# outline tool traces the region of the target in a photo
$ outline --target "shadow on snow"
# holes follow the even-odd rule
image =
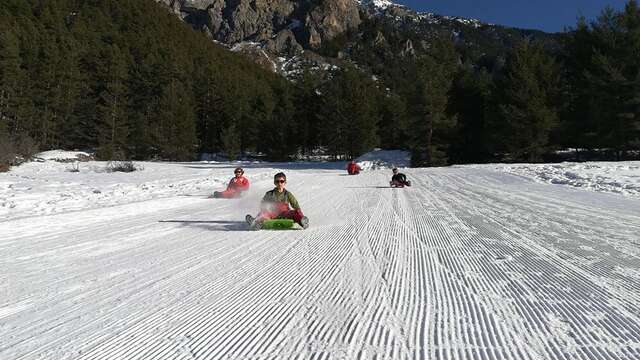
[[[216,220],[212,221],[202,220],[160,220],[159,223],[177,223],[183,226],[195,227],[202,228],[207,230],[216,231],[245,231],[249,230],[246,221],[220,221]]]

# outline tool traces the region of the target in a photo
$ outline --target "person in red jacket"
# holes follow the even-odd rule
[[[349,175],[358,175],[361,170],[360,166],[353,160],[351,160],[347,165],[347,170]]]
[[[221,192],[219,191],[214,192],[213,197],[216,198],[233,198],[240,197],[244,191],[248,190],[250,185],[249,180],[244,176],[244,170],[239,167],[234,170],[235,177],[230,180],[226,190]]]

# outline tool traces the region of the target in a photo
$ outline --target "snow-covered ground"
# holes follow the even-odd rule
[[[66,162],[75,160],[84,159],[82,158],[88,159],[94,157],[87,152],[77,151],[51,150],[50,151],[46,151],[36,154],[35,159],[39,161],[49,160]]]
[[[395,167],[401,168],[410,166],[410,152],[399,150],[383,150],[377,149],[359,157],[355,160],[364,171],[380,169],[389,169]]]
[[[346,177],[342,164],[244,164],[253,187],[244,199],[224,200],[205,197],[224,185],[236,163],[140,163],[144,170],[129,174],[103,173],[104,162],[81,163],[79,174],[64,171],[69,164],[48,162],[25,164],[0,177],[2,201],[16,205],[3,210],[0,226],[0,359],[521,359],[640,359],[640,201],[637,197],[587,191],[531,181],[490,166],[403,170],[415,185],[404,189],[388,189],[389,169],[372,170]],[[312,222],[306,231],[247,231],[243,215],[256,212],[261,195],[272,186],[272,174],[280,169],[288,173],[288,184]]]
[[[531,178],[537,181],[553,184],[567,185],[592,191],[617,193],[629,196],[640,197],[640,161],[627,161],[625,162],[597,162],[575,163],[568,162],[556,164],[504,164],[474,165],[474,167],[481,167],[494,169]]]
[[[53,151],[38,154],[38,161],[26,163],[13,169],[7,173],[0,173],[0,221],[28,216],[52,214],[118,205],[160,198],[201,194],[205,196],[216,190],[223,189],[233,175],[233,169],[237,166],[242,166],[248,169],[257,168],[252,174],[252,180],[263,180],[273,176],[274,169],[285,169],[289,167],[305,167],[304,163],[298,164],[264,164],[249,162],[223,163],[217,162],[172,163],[150,162],[134,162],[140,170],[132,173],[108,172],[108,163],[95,161],[67,163],[78,154],[89,154],[71,152]],[[337,168],[337,164],[323,163],[314,167]]]

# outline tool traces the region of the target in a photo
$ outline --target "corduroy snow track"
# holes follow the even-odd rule
[[[311,223],[310,229],[294,231],[248,231],[243,216],[258,207],[246,208],[247,201],[206,199],[206,194],[156,199],[97,209],[0,221],[0,359],[506,359],[598,359],[627,360],[640,359],[640,203],[638,199],[536,183],[517,176],[477,168],[406,169],[414,186],[402,189],[387,188],[390,171],[377,170],[350,177],[331,169],[300,169],[288,171],[290,190],[295,193]],[[251,190],[256,197],[270,187],[268,173]]]

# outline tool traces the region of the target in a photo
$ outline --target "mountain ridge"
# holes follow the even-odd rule
[[[194,28],[207,34],[211,39],[237,51],[241,51],[270,70],[286,75],[298,72],[304,63],[327,68],[336,61],[345,60],[359,61],[350,54],[350,49],[361,46],[360,39],[371,37],[366,34],[366,24],[376,23],[391,28],[391,32],[404,33],[397,41],[403,45],[394,51],[387,56],[414,56],[428,51],[430,41],[438,37],[449,36],[456,42],[461,53],[465,53],[476,63],[485,55],[495,58],[504,55],[517,40],[523,38],[533,38],[554,44],[556,36],[539,30],[521,29],[486,23],[479,20],[455,16],[448,16],[416,11],[408,7],[385,0],[314,0],[308,1],[272,0],[155,0],[165,5]]]

